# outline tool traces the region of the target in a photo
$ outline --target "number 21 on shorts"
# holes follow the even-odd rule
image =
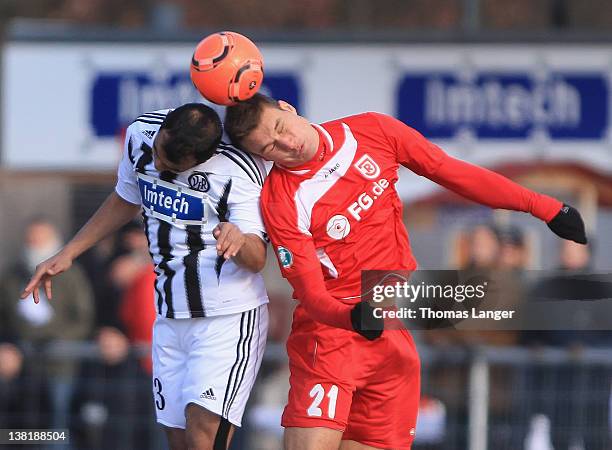
[[[320,384],[315,384],[308,394],[313,400],[307,411],[308,416],[313,417],[320,417],[324,414],[320,406],[325,394],[325,388]],[[332,420],[335,416],[338,393],[338,388],[336,385],[332,385],[327,393],[328,400],[328,406],[327,415]]]

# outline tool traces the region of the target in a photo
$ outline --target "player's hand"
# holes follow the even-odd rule
[[[35,303],[39,303],[39,290],[42,284],[44,288],[47,299],[52,299],[52,293],[51,278],[56,275],[65,271],[72,265],[73,258],[63,252],[61,252],[37,265],[34,275],[31,278],[24,290],[20,295],[21,299],[25,299],[32,293]]]
[[[380,337],[384,328],[384,320],[381,318],[376,318],[373,313],[374,309],[368,302],[360,302],[355,305],[351,311],[351,322],[354,330],[365,338],[371,341]]]
[[[228,222],[222,222],[217,225],[213,231],[213,235],[217,241],[217,254],[228,260],[232,257],[236,256],[246,241],[246,238],[237,226]]]
[[[569,240],[582,244],[586,244],[587,240],[584,223],[580,214],[576,209],[566,204],[564,204],[558,214],[548,223],[548,227],[556,234],[560,237]]]

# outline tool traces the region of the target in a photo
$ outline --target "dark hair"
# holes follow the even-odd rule
[[[168,113],[159,130],[165,132],[163,146],[167,159],[174,163],[179,163],[191,155],[200,163],[204,162],[212,156],[222,138],[222,126],[220,118],[212,108],[200,103],[187,103]]]
[[[277,101],[270,97],[258,93],[249,99],[238,103],[227,108],[224,123],[225,130],[231,141],[234,146],[241,148],[241,143],[259,124],[262,111],[264,107],[268,107],[279,108]]]

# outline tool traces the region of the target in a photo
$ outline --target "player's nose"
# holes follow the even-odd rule
[[[293,149],[296,145],[296,141],[295,137],[288,135],[284,135],[278,139],[277,144],[281,146],[284,150],[289,150]]]

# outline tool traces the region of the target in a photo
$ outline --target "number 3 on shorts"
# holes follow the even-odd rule
[[[309,396],[314,399],[307,411],[308,416],[315,417],[322,417],[322,411],[319,406],[321,403],[325,394],[324,388],[321,384],[317,384],[309,391]],[[328,399],[329,397],[328,408],[328,416],[331,420],[335,417],[337,397],[338,395],[338,388],[336,385],[332,385],[327,394]]]
[[[160,397],[156,399],[155,400],[156,407],[160,410],[163,410],[165,407],[165,399],[163,395],[162,394],[162,384],[159,378],[154,378],[154,386],[156,390],[156,394]]]

